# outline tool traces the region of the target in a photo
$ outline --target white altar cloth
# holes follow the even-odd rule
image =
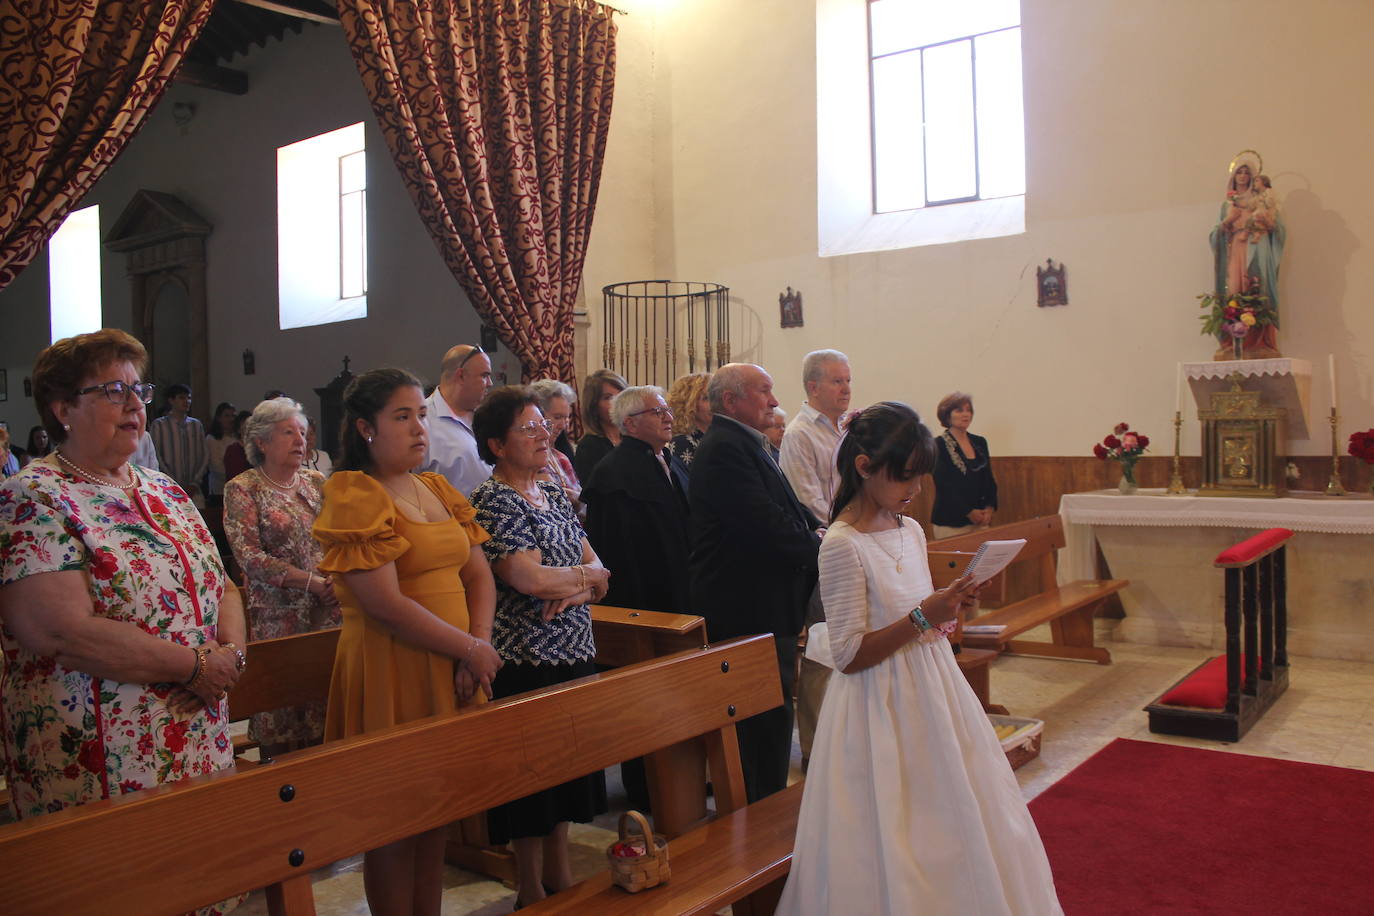
[[[1059,559],[1058,575],[1061,582],[1096,577],[1096,551],[1100,546],[1113,576],[1133,582],[1120,596],[1127,615],[1120,632],[1126,640],[1150,644],[1225,647],[1222,620],[1222,574],[1211,565],[1217,552],[1261,530],[1281,526],[1297,532],[1287,556],[1291,653],[1374,661],[1374,539],[1374,499],[1362,494],[1336,498],[1300,491],[1278,499],[1181,496],[1169,497],[1159,488],[1127,496],[1111,491],[1065,494],[1060,504],[1067,544]]]

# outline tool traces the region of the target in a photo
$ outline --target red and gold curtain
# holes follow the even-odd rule
[[[481,317],[521,360],[525,380],[546,376],[574,382],[573,315],[599,184],[613,97],[616,29],[609,6],[582,0],[339,0],[340,16],[366,90],[395,163],[445,261]]]
[[[0,4],[0,171],[0,290],[7,286],[26,266],[142,126],[209,17],[214,0],[6,0]]]

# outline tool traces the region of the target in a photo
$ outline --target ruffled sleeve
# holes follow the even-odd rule
[[[324,558],[318,568],[324,572],[339,573],[376,569],[396,559],[409,549],[410,543],[395,530],[396,510],[389,496],[379,482],[362,472],[338,471],[325,482],[323,506],[312,530],[315,538],[324,548]]]
[[[440,499],[447,507],[455,519],[463,527],[471,545],[481,545],[490,539],[490,535],[477,521],[477,511],[463,494],[452,486],[443,475],[435,472],[426,472],[418,475],[419,479],[425,483]]]

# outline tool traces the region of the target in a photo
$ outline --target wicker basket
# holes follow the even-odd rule
[[[638,811],[630,810],[623,813],[619,820],[619,842],[627,842],[631,839],[627,831],[631,818],[635,821],[648,851],[644,855],[632,858],[613,855],[615,843],[608,846],[606,852],[613,883],[632,894],[658,885],[667,881],[670,877],[669,854],[666,838],[653,833],[645,817]]]
[[[1043,720],[990,714],[988,717],[994,725],[1015,725],[1018,729],[1000,741],[1004,752],[1012,768],[1016,769],[1040,755],[1044,724]]]

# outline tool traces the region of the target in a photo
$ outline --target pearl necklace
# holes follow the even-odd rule
[[[66,457],[59,449],[55,449],[53,453],[61,463],[77,476],[91,483],[111,488],[125,490],[136,487],[138,480],[131,466],[126,463],[127,483],[121,483],[89,471],[76,464]]]
[[[282,491],[290,492],[297,486],[299,477],[299,469],[294,473],[289,483],[283,484],[277,482],[261,467],[255,468],[261,476],[274,487]]]

